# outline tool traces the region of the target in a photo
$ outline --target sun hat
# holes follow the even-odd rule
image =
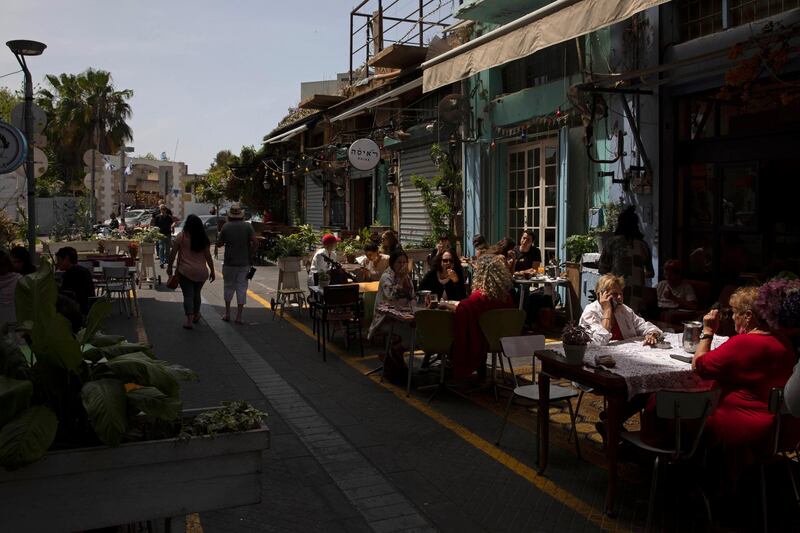
[[[322,242],[323,246],[325,246],[339,242],[340,239],[334,235],[330,233],[323,235]]]
[[[235,203],[230,206],[227,212],[227,218],[233,220],[244,219],[244,213],[241,207],[238,203]]]

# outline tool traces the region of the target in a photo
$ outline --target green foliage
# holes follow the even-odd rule
[[[566,250],[569,261],[576,262],[580,260],[582,254],[596,252],[597,250],[597,245],[593,236],[589,234],[578,234],[569,236],[566,240]]]
[[[146,243],[153,244],[158,242],[165,237],[169,237],[161,234],[159,228],[155,227],[148,227],[146,228],[135,228],[134,230],[133,239],[141,243]]]
[[[602,217],[603,223],[590,231],[592,235],[599,233],[611,232],[615,231],[618,218],[623,209],[626,207],[623,198],[620,198],[617,203],[611,202],[602,204]]]
[[[56,288],[51,266],[44,262],[39,271],[24,277],[18,282],[16,299],[19,324],[26,324],[32,339],[30,346],[18,346],[15,336],[0,336],[0,465],[13,468],[38,460],[55,442],[59,447],[95,445],[99,442],[114,446],[127,439],[129,428],[158,420],[177,420],[180,414],[179,382],[197,378],[192,370],[156,359],[148,345],[126,342],[124,337],[100,334],[102,325],[111,312],[111,303],[105,300],[95,303],[89,314],[86,327],[74,336],[67,320],[55,312]]]
[[[222,402],[223,407],[202,413],[194,418],[191,425],[185,429],[190,435],[214,435],[220,433],[241,432],[259,428],[267,414],[257,409],[245,401],[235,401],[231,402]]]
[[[0,431],[0,464],[10,469],[17,468],[37,460],[44,454],[54,441],[58,427],[58,420],[55,414],[48,408],[44,406],[32,406],[21,413],[15,419],[4,425]]]
[[[12,92],[11,90],[6,87],[0,87],[0,120],[9,123],[12,109],[19,103],[23,101],[19,93]]]
[[[0,247],[8,248],[18,237],[21,227],[9,217],[5,210],[0,210]]]
[[[281,235],[278,239],[274,247],[267,254],[270,259],[274,260],[280,257],[302,257],[310,250],[321,243],[322,233],[315,230],[308,224],[298,226],[298,231],[289,235]]]
[[[118,379],[104,378],[85,383],[81,390],[81,399],[93,429],[102,442],[110,446],[115,446],[119,445],[128,426],[126,396],[124,384]]]
[[[438,239],[432,233],[423,237],[419,242],[419,247],[423,249],[431,249],[435,248],[438,243]]]
[[[86,150],[98,146],[102,153],[117,153],[124,143],[132,139],[132,131],[127,122],[132,114],[128,101],[133,97],[133,90],[116,90],[110,73],[102,70],[89,69],[79,74],[46,75],[47,88],[40,89],[37,96],[37,103],[47,113],[48,123],[45,130],[51,157],[47,175],[68,184],[81,184],[85,175],[83,157]]]
[[[411,183],[420,191],[423,203],[429,215],[433,236],[437,240],[443,236],[450,236],[453,232],[454,215],[457,211],[459,199],[461,195],[461,174],[455,167],[447,153],[438,144],[434,144],[431,149],[431,156],[438,168],[439,174],[429,179],[421,176],[411,176]]]

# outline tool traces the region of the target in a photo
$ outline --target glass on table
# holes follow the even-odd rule
[[[428,297],[428,307],[431,309],[436,309],[438,306],[439,298],[437,294],[433,293],[431,293]]]

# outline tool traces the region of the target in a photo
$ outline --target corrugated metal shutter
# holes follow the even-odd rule
[[[306,176],[305,190],[306,198],[306,223],[311,224],[314,228],[319,229],[324,225],[323,204],[324,188],[320,181],[316,181],[310,176]]]
[[[417,175],[429,178],[434,176],[439,172],[431,160],[429,144],[421,147],[404,150],[400,153],[399,168],[401,186],[400,195],[400,240],[404,243],[417,243],[424,237],[431,233],[431,227],[428,213],[422,201],[420,191],[411,183],[411,177]]]

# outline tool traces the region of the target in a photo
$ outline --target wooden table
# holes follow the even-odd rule
[[[666,333],[668,346],[664,348],[643,347],[641,338],[613,342],[607,346],[589,346],[583,362],[593,365],[595,355],[612,355],[616,361],[614,372],[593,366],[568,364],[563,356],[555,350],[562,349],[558,345],[551,348],[537,351],[535,355],[541,362],[539,385],[540,399],[538,409],[540,440],[539,472],[543,473],[547,466],[549,438],[549,387],[551,377],[567,379],[593,389],[595,393],[603,395],[607,401],[605,428],[606,432],[606,453],[609,477],[605,503],[606,514],[613,515],[617,489],[617,472],[619,433],[625,417],[630,413],[629,404],[634,397],[666,389],[685,390],[707,389],[710,384],[702,380],[691,369],[691,364],[673,360],[668,356],[672,353],[688,355],[682,350],[680,334]],[[727,337],[715,337],[712,349],[725,342]]]
[[[549,405],[550,377],[564,378],[592,388],[595,393],[605,396],[607,400],[606,441],[606,451],[608,470],[608,484],[605,502],[605,512],[609,515],[613,515],[613,507],[616,497],[619,430],[622,423],[621,417],[628,402],[627,386],[624,378],[604,370],[567,364],[565,358],[551,350],[543,350],[535,352],[541,363],[541,372],[539,376],[539,403],[538,407],[540,451],[538,473],[543,474],[547,466],[549,450]]]
[[[519,309],[522,310],[524,305],[525,297],[528,291],[528,287],[535,285],[545,285],[545,290],[553,294],[556,288],[562,286],[569,288],[570,284],[568,279],[564,278],[552,278],[540,277],[524,278],[514,277],[513,282],[523,288],[522,293],[519,299]],[[574,311],[571,298],[568,289],[567,294],[566,303],[567,315],[570,321],[575,321]]]

